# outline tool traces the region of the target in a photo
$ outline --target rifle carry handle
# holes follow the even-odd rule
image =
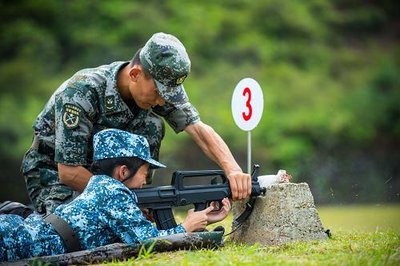
[[[179,190],[183,190],[185,189],[184,184],[184,178],[189,178],[207,176],[220,176],[222,179],[223,183],[224,183],[228,182],[227,178],[223,170],[202,170],[200,171],[175,171],[172,176],[171,185],[175,187],[175,188]]]

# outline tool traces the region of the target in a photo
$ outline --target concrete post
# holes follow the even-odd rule
[[[231,235],[231,239],[238,242],[250,244],[259,243],[263,245],[277,245],[294,241],[319,240],[323,240],[327,238],[326,234],[314,204],[314,200],[307,183],[281,183],[279,184],[274,184],[268,187],[265,196],[261,196],[257,199],[252,213],[248,219],[244,222],[240,228]],[[233,204],[233,216],[236,217],[244,210],[244,205],[245,201]]]

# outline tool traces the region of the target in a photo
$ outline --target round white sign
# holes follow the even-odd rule
[[[233,93],[231,105],[232,114],[235,122],[239,128],[245,131],[249,131],[255,128],[258,124],[261,119],[263,111],[263,107],[264,103],[262,90],[259,84],[254,79],[248,78],[243,78],[237,85]]]

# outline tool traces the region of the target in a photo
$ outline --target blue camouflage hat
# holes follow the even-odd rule
[[[148,71],[153,78],[160,96],[170,103],[179,105],[188,102],[188,97],[185,91],[182,83],[190,72],[191,64],[189,57],[183,44],[173,35],[160,32],[154,34],[147,42],[141,50],[139,55],[141,63],[144,69]]]
[[[134,157],[139,158],[149,163],[151,168],[165,168],[166,166],[151,158],[150,153],[149,145],[147,140],[145,137],[138,135],[125,131],[117,129],[105,129],[95,134],[93,139],[94,155],[93,160],[95,161],[105,159],[124,157]]]

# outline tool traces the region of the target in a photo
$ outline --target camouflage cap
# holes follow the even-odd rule
[[[149,163],[151,168],[162,168],[166,167],[166,166],[151,158],[150,153],[149,144],[145,137],[139,135],[133,134],[129,132],[117,129],[105,129],[95,134],[93,139],[94,153],[94,161],[105,159],[124,157],[134,157],[139,158]]]
[[[144,69],[149,72],[155,81],[157,89],[161,97],[165,99],[168,102],[174,104],[183,104],[189,100],[182,84],[185,79],[188,75],[190,71],[191,63],[188,55],[184,46],[175,36],[161,32],[153,35],[141,50],[139,55],[141,63]]]

